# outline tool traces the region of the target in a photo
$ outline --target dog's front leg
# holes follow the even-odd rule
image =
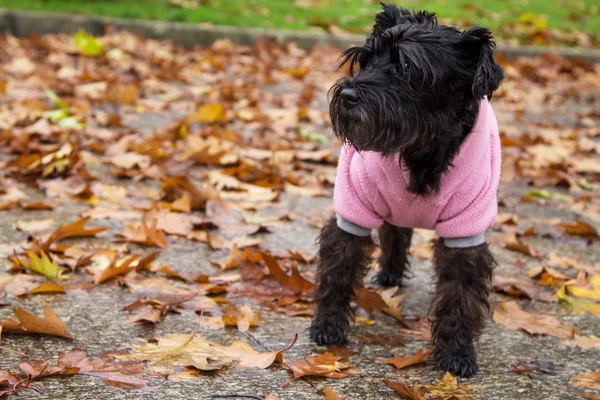
[[[315,318],[312,323],[310,330],[311,337],[318,345],[340,345],[346,343],[346,336],[349,326],[349,319],[352,315],[351,302],[354,297],[354,290],[362,285],[370,260],[370,256],[374,243],[371,236],[356,236],[338,228],[336,218],[331,218],[323,229],[319,238],[319,262],[317,274],[317,286],[315,294],[315,301],[317,306]]]
[[[436,266],[437,283],[435,300],[432,306],[432,338],[434,346],[433,356],[439,369],[451,372],[455,376],[468,377],[473,376],[478,370],[474,345],[484,326],[486,317],[489,310],[488,294],[492,278],[492,273],[495,262],[486,243],[477,246],[464,248],[454,248],[446,247],[442,238],[437,242],[434,255]]]

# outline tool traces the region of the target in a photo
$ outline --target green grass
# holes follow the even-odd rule
[[[153,19],[197,23],[208,23],[248,27],[280,28],[299,30],[322,30],[332,24],[355,33],[364,33],[371,27],[373,15],[380,9],[377,1],[363,0],[200,0],[201,5],[193,9],[182,8],[171,4],[169,0],[0,0],[0,7],[36,11],[50,11],[88,14],[126,18]],[[397,3],[412,9],[424,9],[435,11],[441,19],[465,27],[477,24],[491,28],[499,37],[519,37],[523,35],[509,26],[519,22],[524,14],[530,13],[530,23],[535,22],[539,29],[544,29],[545,19],[548,28],[564,31],[585,31],[596,37],[600,36],[600,8],[597,0],[455,0],[408,0]],[[301,7],[303,3],[313,5],[308,7]]]

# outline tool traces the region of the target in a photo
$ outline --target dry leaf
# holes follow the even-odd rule
[[[495,310],[493,316],[494,321],[503,325],[509,329],[516,330],[522,330],[530,334],[539,334],[553,336],[565,340],[571,339],[578,330],[575,328],[570,328],[562,326],[558,318],[547,315],[526,312],[520,308],[517,302],[506,302],[499,305]]]
[[[76,340],[69,332],[68,328],[46,304],[44,307],[44,317],[37,317],[21,309],[17,308],[13,309],[17,320],[7,319],[2,322],[4,332],[9,333],[34,333],[58,336],[73,340]]]
[[[378,358],[377,361],[385,364],[392,365],[396,367],[396,369],[402,369],[406,367],[418,364],[425,363],[432,351],[432,349],[420,349],[411,357],[401,357],[397,355],[394,355],[394,358],[389,360]]]
[[[575,376],[570,383],[572,385],[578,387],[582,389],[593,390],[600,390],[600,369],[588,372],[582,375]]]
[[[168,247],[166,239],[162,231],[159,231],[157,227],[158,221],[156,218],[150,219],[150,226],[147,225],[146,216],[144,216],[141,221],[141,225],[131,225],[127,227],[125,231],[119,234],[115,240],[129,242],[151,246],[155,246],[163,248],[167,248]]]
[[[291,347],[291,345],[279,351],[260,353],[247,344],[236,340],[229,346],[222,346],[204,339],[194,333],[190,335],[170,335],[164,338],[159,338],[151,343],[127,345],[135,352],[128,354],[123,354],[116,356],[117,360],[125,361],[148,362],[148,371],[169,375],[173,374],[187,367],[193,367],[203,371],[217,370],[237,362],[237,368],[256,367],[264,369],[269,367],[277,360],[281,361],[281,353]]]
[[[521,241],[519,237],[517,236],[515,232],[509,232],[506,236],[504,245],[506,249],[514,251],[519,252],[526,255],[537,258],[541,257],[541,253],[533,248],[529,245]]]
[[[450,400],[454,398],[465,399],[473,398],[482,396],[482,393],[472,393],[471,385],[460,386],[456,377],[453,376],[447,371],[442,380],[436,379],[436,384],[434,385],[424,384],[429,389],[431,394],[435,396],[440,396],[444,400]]]
[[[412,388],[409,387],[407,383],[404,379],[400,379],[397,383],[386,379],[382,381],[386,386],[402,395],[404,399],[411,400],[427,400],[427,390],[422,386],[418,384],[414,384]]]
[[[576,218],[575,224],[558,223],[558,227],[562,228],[565,232],[569,234],[590,237],[598,237],[598,229],[589,224]]]

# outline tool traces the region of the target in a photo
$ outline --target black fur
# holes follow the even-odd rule
[[[494,44],[491,32],[485,28],[475,27],[463,33],[456,28],[438,24],[435,14],[426,12],[411,13],[407,10],[390,5],[383,5],[384,11],[376,16],[376,23],[364,46],[350,48],[341,54],[341,64],[349,63],[352,77],[340,79],[330,90],[330,112],[335,134],[358,149],[374,151],[390,156],[401,152],[404,164],[410,171],[411,179],[409,190],[418,195],[425,195],[432,191],[438,191],[442,174],[447,171],[462,142],[471,130],[478,112],[479,101],[497,89],[503,78],[503,71],[493,59]],[[355,90],[359,99],[353,107],[346,107],[342,93],[345,88]]]
[[[335,134],[360,151],[374,151],[386,156],[401,155],[402,167],[410,171],[409,189],[418,198],[439,190],[442,175],[448,170],[463,141],[473,128],[482,98],[491,96],[503,80],[503,71],[493,58],[494,45],[491,32],[478,26],[463,32],[455,28],[438,24],[434,13],[415,12],[382,3],[383,11],[376,16],[373,30],[362,47],[350,48],[341,54],[341,64],[349,63],[351,76],[340,80],[330,89],[330,113]],[[489,306],[487,298],[494,262],[486,244],[466,249],[447,248],[440,240],[435,249],[437,282],[436,297],[430,314],[432,322],[433,354],[437,367],[463,377],[473,376],[477,371],[474,343],[481,332]],[[357,237],[340,230],[333,218],[323,230],[320,237],[316,317],[311,326],[311,336],[319,344],[345,344],[355,287],[361,286],[369,262],[369,251],[373,244],[372,238]],[[386,223],[379,231],[382,254],[380,258],[381,271],[375,279],[382,286],[399,285],[407,270],[407,254],[412,234],[412,229],[395,227]]]
[[[349,326],[349,320],[353,315],[350,304],[354,297],[355,289],[361,286],[370,262],[370,255],[375,245],[371,237],[357,237],[338,228],[335,218],[332,218],[323,229],[319,239],[319,262],[317,274],[317,287],[315,295],[315,301],[317,306],[315,319],[312,324],[310,330],[311,337],[319,345],[340,345],[346,343],[346,336]]]
[[[443,239],[439,239],[436,245],[434,253],[437,281],[436,296],[431,308],[432,336],[434,346],[433,359],[436,360],[438,369],[448,371],[457,376],[469,377],[475,374],[478,370],[473,342],[477,340],[485,324],[485,319],[490,307],[488,300],[488,295],[492,280],[492,274],[495,262],[486,244],[470,248],[448,248],[443,243]]]
[[[381,268],[374,281],[383,287],[401,286],[402,280],[407,274],[409,265],[408,256],[408,251],[410,247],[413,231],[411,228],[400,228],[385,222],[383,226],[379,229],[379,240],[381,248],[381,255],[378,261]]]

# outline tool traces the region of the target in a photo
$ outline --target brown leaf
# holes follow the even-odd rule
[[[562,228],[565,232],[572,235],[576,235],[590,237],[598,237],[598,229],[589,224],[576,218],[575,224],[558,223],[558,227]]]
[[[86,229],[85,226],[90,218],[88,217],[76,221],[72,223],[68,224],[62,223],[59,228],[50,235],[43,245],[43,249],[47,251],[52,244],[64,239],[68,238],[79,237],[90,237],[94,236],[98,233],[103,232],[107,229],[103,228],[96,228]]]
[[[319,376],[333,378],[342,378],[359,374],[359,373],[350,362],[340,360],[343,359],[330,353],[326,353],[318,356],[306,356],[306,362],[285,359],[284,364],[294,373],[294,378],[292,381],[305,376]]]
[[[106,355],[99,359],[90,359],[86,351],[79,349],[75,349],[69,352],[60,352],[58,359],[57,366],[53,366],[44,361],[21,362],[19,365],[22,371],[34,379],[38,379],[49,376],[68,376],[77,374],[97,377],[102,379],[106,384],[124,389],[138,389],[146,386],[147,381],[132,375],[138,375],[143,373],[143,369],[141,364],[131,363],[123,364],[115,361],[112,355]]]
[[[139,255],[134,255],[130,257],[122,262],[117,267],[118,255],[117,253],[113,258],[113,259],[110,265],[102,271],[102,273],[98,276],[96,278],[94,282],[97,285],[107,281],[113,277],[126,275],[136,268],[129,265],[133,262],[139,258]]]
[[[326,385],[323,389],[323,392],[325,400],[343,400],[335,391],[327,386]]]
[[[509,250],[515,251],[532,257],[539,258],[542,254],[538,251],[533,248],[529,245],[521,241],[521,239],[517,236],[515,232],[508,232],[505,238],[505,248]]]
[[[32,294],[49,293],[65,293],[65,291],[64,287],[54,282],[50,282],[43,284],[35,288],[31,291]]]
[[[411,357],[401,357],[397,355],[394,355],[394,358],[389,360],[379,358],[376,360],[385,364],[392,365],[399,369],[418,364],[425,363],[432,351],[432,349],[420,349]]]
[[[436,379],[436,384],[434,385],[424,384],[429,389],[431,394],[435,396],[440,396],[444,400],[450,400],[455,398],[460,399],[465,399],[479,397],[483,395],[480,393],[472,393],[471,385],[460,386],[458,383],[457,378],[453,376],[448,371],[442,380]]]
[[[530,334],[539,334],[553,336],[565,340],[571,339],[578,330],[575,328],[570,328],[562,326],[560,320],[552,316],[526,312],[520,308],[517,302],[506,302],[499,305],[495,310],[493,316],[494,321],[503,325],[508,329],[517,330],[522,330]]]
[[[14,312],[25,334],[26,333],[34,333],[51,335],[63,337],[73,340],[76,340],[69,332],[68,328],[46,304],[44,307],[44,318],[37,317],[21,309],[15,308]],[[4,321],[2,325],[4,326]]]
[[[199,337],[195,332],[191,335],[173,335],[163,338],[159,338],[151,343],[128,345],[134,352],[130,354],[120,354],[115,358],[122,361],[147,362],[149,371],[164,374],[169,376],[186,367],[193,367],[203,371],[217,370],[237,362],[237,368],[257,367],[262,369],[267,368],[277,360],[281,362],[281,353],[289,349],[291,345],[279,351],[260,353],[247,344],[236,340],[229,346],[222,346]]]
[[[400,379],[397,383],[386,379],[382,381],[386,386],[402,395],[404,399],[411,400],[427,400],[426,393],[427,395],[427,389],[418,384],[414,384],[412,388],[409,387],[405,379]]]
[[[116,241],[122,241],[164,248],[168,247],[166,239],[162,231],[159,231],[157,227],[158,221],[156,218],[150,220],[150,226],[147,225],[146,216],[144,216],[141,221],[141,225],[132,226],[128,226],[125,231],[117,235]]]
[[[588,372],[582,375],[575,376],[570,383],[572,385],[582,389],[593,390],[600,390],[600,369]]]

